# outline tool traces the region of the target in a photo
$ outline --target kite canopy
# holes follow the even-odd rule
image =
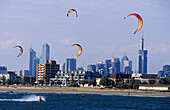
[[[75,45],[79,47],[79,51],[77,55],[75,56],[78,57],[81,55],[82,51],[82,47],[78,44],[72,44],[73,47]]]
[[[74,9],[70,9],[67,14],[67,18],[69,16],[70,12],[75,11],[76,13],[76,17],[78,17],[78,14],[76,10]]]
[[[138,21],[139,24],[137,29],[134,33],[134,34],[138,32],[139,32],[143,25],[143,21],[141,16],[140,15],[135,13],[132,13],[127,16],[123,18],[125,19],[130,16],[132,15],[136,16],[139,22]]]
[[[19,47],[20,48],[20,52],[18,56],[17,57],[21,56],[23,52],[23,48],[21,46],[17,45],[15,46],[14,47],[14,48]]]

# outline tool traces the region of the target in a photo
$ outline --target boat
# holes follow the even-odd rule
[[[45,98],[40,96],[39,101],[41,102],[45,102],[46,101]]]

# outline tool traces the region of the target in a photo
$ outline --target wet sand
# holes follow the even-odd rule
[[[5,91],[22,92],[30,92],[47,93],[65,93],[86,94],[106,94],[123,95],[142,95],[149,96],[147,95],[152,96],[170,96],[170,92],[165,92],[151,91],[135,90],[130,90],[124,89],[126,90],[118,89],[107,89],[95,88],[79,87],[50,87],[26,87],[22,86],[18,87],[7,87],[9,88],[2,86],[0,86],[0,91]]]

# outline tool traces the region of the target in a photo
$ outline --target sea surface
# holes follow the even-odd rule
[[[67,94],[61,93],[63,94],[55,93],[37,93],[17,92],[11,93],[8,91],[5,92],[1,91],[0,94],[0,110],[64,110],[62,109],[69,110],[75,110],[79,109],[80,110],[107,110],[118,109],[122,110],[129,109],[170,109],[170,97],[166,96],[149,96],[133,95],[135,96],[127,95],[114,95],[94,94]],[[45,97],[46,101],[47,102],[40,102],[39,100],[39,96]]]

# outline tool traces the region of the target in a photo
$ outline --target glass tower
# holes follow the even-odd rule
[[[50,60],[50,48],[48,44],[47,43],[43,45],[42,48],[42,52],[40,62],[41,64],[45,64],[46,62],[46,60]]]
[[[35,77],[36,77],[37,64],[39,64],[39,61],[40,59],[36,57],[36,58],[33,59],[33,69],[32,76]]]
[[[143,37],[140,41],[140,49],[138,53],[137,62],[137,73],[142,74],[147,74],[147,55],[148,51],[146,50],[144,50],[144,40]]]
[[[33,60],[36,56],[36,52],[31,48],[29,50],[29,75],[32,76],[33,74]]]
[[[65,64],[65,71],[76,71],[76,59],[72,58],[67,58]]]

